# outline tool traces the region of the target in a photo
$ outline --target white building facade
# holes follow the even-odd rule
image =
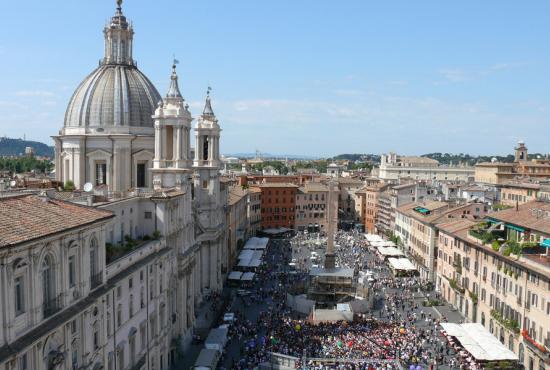
[[[456,181],[473,181],[475,172],[474,167],[464,166],[458,166],[440,165],[438,161],[429,158],[421,157],[411,157],[399,156],[395,153],[381,154],[381,163],[378,172],[378,177],[383,180],[398,180],[402,178],[410,178],[414,180]]]
[[[3,225],[0,240],[0,294],[0,370],[135,369],[169,369],[191,342],[197,309],[206,295],[222,290],[222,261],[226,252],[225,196],[220,192],[219,161],[220,126],[213,112],[209,95],[195,129],[196,151],[191,150],[192,116],[180,91],[174,64],[169,89],[163,100],[152,84],[138,69],[133,58],[133,29],[122,12],[120,0],[116,12],[105,29],[105,54],[100,66],[79,85],[68,106],[63,127],[54,139],[56,146],[56,177],[64,183],[73,182],[76,189],[82,189],[87,182],[95,188],[81,196],[74,194],[68,203],[46,196],[24,205],[22,218],[31,220],[18,229],[23,241],[3,244],[10,226]],[[52,220],[58,220],[50,226],[58,228],[54,234],[35,232],[47,230]],[[62,218],[56,219],[56,205],[66,210]],[[89,213],[90,219],[71,225]],[[10,221],[9,215],[3,213],[2,219]],[[70,197],[66,192],[55,196]],[[36,213],[44,207],[44,214]]]

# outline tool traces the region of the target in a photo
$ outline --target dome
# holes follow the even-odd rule
[[[153,127],[153,121],[152,116],[161,97],[156,89],[146,76],[133,65],[121,64],[103,64],[94,71],[78,86],[69,103],[65,117],[65,127],[109,127],[118,126]]]
[[[148,78],[140,71],[132,57],[133,51],[133,28],[124,15],[121,7],[122,1],[118,0],[116,12],[104,29],[105,54],[100,66],[84,79],[74,93],[69,103],[65,116],[64,128],[82,128],[143,127],[152,128],[154,123],[152,118],[157,104],[162,98]]]

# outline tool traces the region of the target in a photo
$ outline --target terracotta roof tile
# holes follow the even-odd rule
[[[111,212],[90,207],[83,206],[68,202],[34,195],[0,198],[0,248],[6,247],[29,241],[88,224],[113,217]]]

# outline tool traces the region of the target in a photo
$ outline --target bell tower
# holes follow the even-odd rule
[[[153,186],[155,190],[171,188],[179,188],[183,190],[191,171],[190,144],[190,133],[192,118],[187,105],[180,92],[178,84],[178,76],[176,72],[176,62],[174,62],[172,69],[171,80],[169,89],[164,99],[160,101],[153,117],[154,121],[155,135],[155,149],[152,172],[153,174]]]
[[[528,159],[528,150],[523,141],[519,141],[517,146],[515,149],[515,162],[523,161],[527,161]]]
[[[209,88],[207,92],[206,100],[203,114],[199,117],[195,132],[196,137],[194,166],[195,174],[195,196],[196,202],[199,206],[199,211],[201,223],[204,227],[208,228],[217,227],[220,223],[220,219],[221,213],[217,210],[220,199],[219,176],[220,166],[219,143],[221,130],[212,108]]]
[[[196,276],[196,285],[204,288],[208,288],[214,291],[221,289],[223,280],[221,276],[225,263],[223,263],[226,238],[224,231],[225,216],[224,205],[221,198],[219,173],[221,165],[219,151],[220,134],[221,130],[212,108],[210,96],[210,88],[208,88],[205,105],[202,115],[198,119],[197,125],[195,129],[195,156],[193,168],[194,172],[194,207],[196,211],[198,225],[203,233],[196,238],[200,245],[197,260],[201,267],[201,273]]]

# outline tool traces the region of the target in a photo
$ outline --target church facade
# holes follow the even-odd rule
[[[54,138],[56,153],[56,178],[66,184],[72,181],[77,192],[51,192],[47,194],[0,199],[0,211],[18,212],[18,218],[2,215],[8,229],[15,229],[25,220],[25,227],[0,246],[1,301],[0,306],[0,369],[14,370],[117,369],[170,369],[190,343],[196,324],[197,311],[208,296],[222,290],[227,258],[226,212],[226,191],[220,181],[220,129],[208,91],[203,111],[196,123],[180,90],[175,62],[173,63],[168,92],[162,97],[147,77],[138,68],[133,58],[134,30],[124,15],[119,0],[115,14],[104,29],[105,44],[104,57],[97,68],[77,87],[68,105],[63,126]],[[65,220],[80,221],[72,226]],[[195,151],[190,147],[194,139]]]

